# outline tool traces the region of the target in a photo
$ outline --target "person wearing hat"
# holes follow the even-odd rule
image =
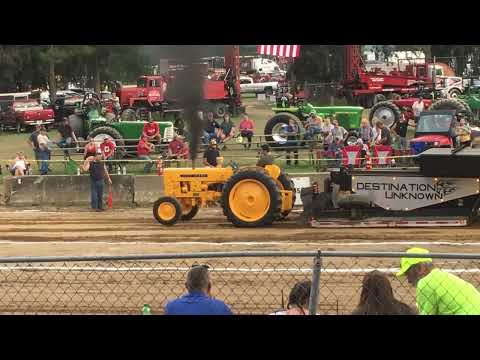
[[[208,167],[217,167],[218,163],[216,159],[220,157],[220,152],[218,149],[217,141],[214,139],[212,139],[207,149],[204,153],[203,158],[204,165]]]
[[[105,178],[111,186],[112,182],[109,174],[104,162],[102,160],[102,153],[99,148],[94,156],[90,156],[86,158],[84,164],[79,168],[84,171],[89,171],[90,175],[91,185],[91,206],[92,210],[99,212],[104,211],[103,204],[103,194],[105,185],[104,180]]]
[[[184,141],[184,137],[177,134],[175,134],[173,140],[169,143],[168,148],[168,152],[170,160],[171,159],[188,159],[189,151],[188,147]]]
[[[270,152],[270,146],[267,144],[263,144],[261,147],[260,157],[258,161],[257,162],[256,166],[263,167],[267,165],[271,165],[274,163],[274,159]]]
[[[425,257],[403,257],[401,261],[400,271],[396,275],[400,278],[406,277],[411,285],[416,287],[416,299],[419,312],[420,315],[480,315],[480,293],[473,285],[458,277],[450,273],[439,269],[434,266],[431,258]],[[430,251],[417,247],[407,249],[407,254],[427,255]]]

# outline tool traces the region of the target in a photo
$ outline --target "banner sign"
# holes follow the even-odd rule
[[[393,177],[391,176],[354,176],[352,179],[352,190],[356,193],[368,196],[374,204],[385,209],[392,210],[400,210],[407,211],[461,198],[479,193],[479,180],[476,178],[432,178],[408,176]]]

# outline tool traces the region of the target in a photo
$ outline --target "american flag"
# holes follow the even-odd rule
[[[299,56],[300,45],[257,45],[257,50],[260,55],[268,55],[282,57],[290,57],[295,58]]]

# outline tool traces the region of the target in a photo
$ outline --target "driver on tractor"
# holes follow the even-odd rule
[[[148,121],[144,126],[142,135],[147,138],[148,142],[152,142],[156,140],[157,144],[160,144],[162,139],[161,138],[160,130],[158,125],[154,120],[150,112],[149,114]]]

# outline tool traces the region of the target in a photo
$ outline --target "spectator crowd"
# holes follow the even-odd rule
[[[396,298],[390,282],[387,275],[375,269],[363,277],[358,304],[351,315],[480,315],[480,293],[472,284],[453,274],[435,266],[432,259],[428,257],[429,251],[418,247],[414,247],[407,250],[407,256],[400,259],[400,269],[396,276],[401,280],[405,279],[416,291],[416,305],[412,306],[402,302]],[[167,303],[165,307],[165,315],[233,315],[230,307],[222,301],[213,297],[213,286],[209,271],[209,265],[194,265],[187,274],[186,287],[187,293],[182,296]],[[274,312],[269,315],[308,315],[312,283],[309,279],[295,283],[291,290],[286,308]]]

